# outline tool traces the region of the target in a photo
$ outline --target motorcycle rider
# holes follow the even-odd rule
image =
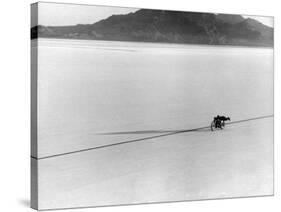
[[[230,121],[230,117],[227,117],[218,115],[215,117],[214,118],[215,127],[218,128],[222,129],[222,123],[224,126],[224,122],[228,120]]]

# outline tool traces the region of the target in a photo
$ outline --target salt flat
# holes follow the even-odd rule
[[[266,195],[271,195],[273,191],[273,118],[266,118],[247,122],[239,123],[227,126],[225,130],[212,132],[208,130],[184,133],[133,143],[57,157],[39,160],[39,208],[43,209],[54,208],[92,206],[143,203],[218,198]]]
[[[38,157],[42,157],[128,140],[140,138],[140,134],[130,135],[100,136],[101,133],[132,131],[154,131],[188,129],[209,125],[214,115],[221,114],[229,116],[234,120],[239,120],[273,114],[273,50],[266,48],[229,47],[165,44],[125,42],[97,41],[86,41],[51,39],[38,39],[38,58],[39,62],[38,71],[38,146]]]
[[[265,48],[229,47],[99,41],[77,41],[39,38],[38,43],[38,133],[39,209],[109,205],[235,197],[271,195],[273,191],[273,117],[259,119],[228,125],[225,130],[212,132],[207,129],[143,140],[137,142],[80,152],[76,151],[164,134],[168,131],[174,131],[209,126],[213,117],[218,114],[230,116],[233,122],[273,114],[273,49]],[[76,153],[52,157],[70,152]]]

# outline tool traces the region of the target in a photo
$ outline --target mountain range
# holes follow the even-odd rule
[[[42,38],[63,38],[78,39],[101,40],[126,41],[157,42],[174,43],[199,44],[222,45],[249,46],[273,47],[273,28],[265,25],[254,19],[244,17],[240,15],[217,14],[211,13],[184,12],[160,10],[141,9],[135,12],[123,15],[114,15],[93,24],[82,24],[67,26],[47,26],[39,25],[31,28],[31,39]]]

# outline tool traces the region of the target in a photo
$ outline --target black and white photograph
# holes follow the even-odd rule
[[[39,2],[31,5],[30,47],[31,55],[31,208],[42,210],[142,204],[249,197],[272,196],[274,192],[274,22],[273,16],[264,16],[240,14],[227,14],[219,10],[215,13],[91,5]]]

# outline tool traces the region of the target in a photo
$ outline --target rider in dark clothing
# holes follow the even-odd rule
[[[217,128],[221,128],[221,122],[220,117],[218,114],[215,118],[214,116],[214,121],[216,129]]]
[[[221,128],[222,130],[222,122],[224,124],[225,121],[229,120],[230,122],[230,117],[221,116],[217,115],[218,116],[214,117],[214,121],[216,129],[217,128]]]

